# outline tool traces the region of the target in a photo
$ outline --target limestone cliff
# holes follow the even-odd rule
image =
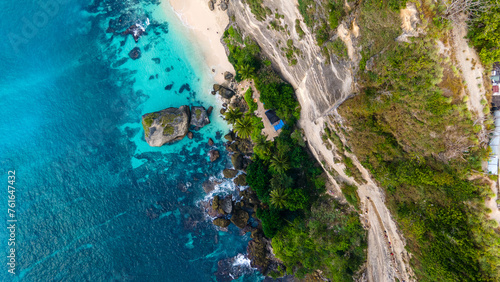
[[[268,28],[272,17],[260,22],[252,13],[248,5],[241,0],[233,0],[228,10],[230,16],[242,31],[256,40],[264,54],[272,61],[274,66],[281,74],[296,90],[296,94],[301,105],[303,118],[313,121],[329,112],[345,100],[353,91],[353,78],[350,62],[346,60],[340,61],[333,57],[325,59],[315,41],[314,37],[301,20],[300,26],[304,33],[301,39],[294,28],[296,19],[302,18],[298,10],[296,1],[265,1],[265,6],[285,17],[281,19],[282,26],[287,26],[290,33],[274,29]],[[294,46],[302,52],[296,63],[292,66],[281,48],[292,38]]]

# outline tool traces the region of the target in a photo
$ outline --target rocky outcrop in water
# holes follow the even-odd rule
[[[140,58],[141,56],[141,51],[139,47],[134,47],[128,54],[131,59],[135,60]]]
[[[144,25],[139,23],[138,23],[131,25],[127,30],[122,33],[122,34],[125,35],[131,34],[133,37],[135,42],[137,43],[139,38],[144,34],[145,35],[147,35]]]
[[[161,111],[146,114],[142,116],[142,124],[144,129],[146,142],[151,146],[157,147],[183,139],[187,135],[189,128],[190,115],[189,114],[189,106],[182,106],[178,108],[168,108]]]
[[[230,99],[235,95],[234,91],[230,89],[218,84],[214,84],[213,88],[216,93],[220,94],[222,98],[226,99]]]
[[[230,225],[231,221],[227,219],[223,218],[216,218],[213,222],[214,225],[224,228],[228,227]]]
[[[250,217],[248,213],[248,212],[245,211],[241,209],[236,209],[234,213],[232,214],[231,218],[231,222],[240,228],[244,228],[247,224],[248,221]]]
[[[198,106],[192,106],[191,109],[191,119],[190,124],[198,129],[203,127],[210,123],[210,121],[208,117],[208,114],[204,107]]]
[[[210,150],[209,152],[210,162],[213,162],[217,160],[220,156],[220,154],[218,150]]]
[[[227,178],[234,178],[237,174],[239,172],[233,169],[224,169],[223,172],[224,177]]]

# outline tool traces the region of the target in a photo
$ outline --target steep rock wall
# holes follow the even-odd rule
[[[353,91],[353,77],[349,61],[337,61],[333,55],[328,63],[316,43],[312,34],[305,24],[301,21],[301,27],[305,34],[301,40],[295,29],[295,19],[302,19],[297,7],[297,0],[283,1],[264,1],[264,5],[272,10],[273,16],[268,17],[263,21],[258,21],[252,13],[249,6],[240,0],[233,0],[228,10],[230,17],[234,19],[238,26],[245,34],[249,35],[257,41],[265,55],[272,61],[274,66],[289,83],[295,88],[298,99],[302,108],[302,118],[311,121],[323,116],[342,103]],[[297,64],[292,67],[281,49],[289,39],[293,40],[295,47],[303,53],[298,57]],[[281,21],[283,26],[286,24],[290,33],[274,30],[268,27],[276,11],[280,14],[285,16]]]

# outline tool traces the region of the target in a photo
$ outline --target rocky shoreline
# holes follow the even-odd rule
[[[247,186],[246,177],[246,170],[248,166],[252,161],[253,149],[254,145],[250,139],[245,139],[239,138],[232,130],[222,137],[227,141],[224,144],[233,167],[224,169],[222,173],[226,179],[232,179],[237,191],[237,197],[231,194],[224,196],[216,195],[210,200],[201,204],[204,210],[212,219],[213,224],[223,231],[227,231],[229,226],[232,224],[239,228],[242,234],[249,232],[252,240],[248,243],[247,252],[251,267],[255,268],[264,275],[271,271],[276,270],[282,266],[279,260],[274,257],[271,246],[271,241],[264,236],[261,223],[256,214],[258,208],[261,204],[254,191]],[[212,93],[214,95],[220,95],[223,107],[220,113],[223,115],[228,108],[238,108],[243,112],[248,111],[248,106],[243,98],[244,93],[239,91],[239,85],[234,79],[234,75],[225,71],[224,75],[226,82],[220,85],[215,83]],[[206,183],[204,186],[205,193],[209,193],[213,191],[217,183]]]

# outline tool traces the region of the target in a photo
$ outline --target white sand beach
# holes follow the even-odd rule
[[[174,8],[173,9],[183,23],[191,31],[194,43],[197,44],[202,52],[210,71],[214,76],[215,81],[218,83],[224,82],[223,73],[229,71],[234,74],[234,69],[228,60],[223,46],[220,41],[224,31],[229,22],[229,18],[226,12],[221,11],[217,4],[214,11],[210,11],[206,0],[168,0],[171,5],[162,5],[166,9]],[[211,72],[213,68],[216,72]]]

